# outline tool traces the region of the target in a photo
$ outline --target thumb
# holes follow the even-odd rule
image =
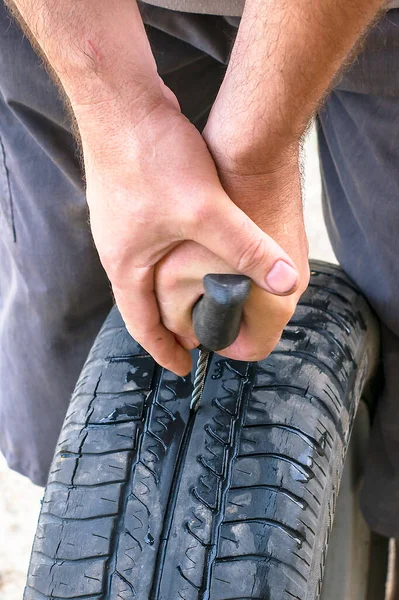
[[[298,287],[299,277],[297,269],[293,261],[278,244],[259,227],[239,208],[227,196],[222,198],[198,214],[192,232],[191,239],[204,246],[222,259],[238,272],[248,276],[261,288],[273,294],[280,295],[292,294]]]

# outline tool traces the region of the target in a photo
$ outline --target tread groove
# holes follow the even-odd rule
[[[238,450],[238,444],[234,442],[239,438],[240,430],[244,417],[244,404],[246,404],[252,387],[249,383],[250,378],[250,374],[254,372],[254,366],[247,363],[247,367],[244,376],[240,375],[240,383],[238,392],[236,414],[232,415],[233,421],[230,433],[231,443],[230,441],[231,448],[226,471],[224,489],[221,490],[219,501],[219,515],[213,520],[211,542],[207,554],[203,576],[203,582],[201,590],[201,600],[210,600],[210,595],[211,581],[218,550],[218,541],[220,537],[221,528],[224,522],[224,511],[231,482],[231,477],[232,471]]]
[[[243,425],[242,428],[243,430],[247,429],[266,428],[276,428],[284,430],[294,434],[298,436],[304,440],[311,448],[317,451],[320,456],[324,456],[325,453],[323,448],[317,440],[300,429],[283,423],[260,423],[258,424],[251,424]]]
[[[274,557],[268,554],[263,555],[257,554],[245,554],[247,555],[231,556],[216,559],[216,562],[221,563],[236,562],[249,560],[253,560],[259,562],[273,563],[277,566],[283,565],[294,572],[298,576],[304,581],[307,581],[301,572],[292,565]]]
[[[177,492],[182,474],[182,468],[184,465],[184,460],[188,450],[188,445],[194,425],[196,413],[191,411],[188,423],[181,441],[178,453],[178,457],[170,493],[169,501],[165,513],[164,524],[161,535],[161,539],[156,560],[155,571],[151,593],[151,600],[157,600],[159,596],[162,577],[162,568],[165,561],[165,557],[172,524],[173,516],[177,498]],[[190,584],[191,582],[187,579]]]
[[[79,563],[88,561],[99,560],[104,560],[109,557],[108,553],[103,555],[94,555],[86,557],[78,558],[74,559],[70,559],[59,557],[56,558],[55,564],[60,563],[58,564],[65,563],[75,563],[79,562]],[[54,557],[47,554],[41,551],[33,549],[32,553],[42,556],[51,560],[54,560]]]
[[[315,510],[302,498],[294,494],[287,489],[281,486],[264,484],[256,484],[258,485],[238,486],[234,486],[230,487],[230,491],[247,490],[260,489],[264,489],[275,493],[284,495],[297,505],[303,510],[309,509],[316,518],[318,516]]]
[[[104,596],[110,598],[112,579],[113,574],[116,572],[116,566],[118,546],[118,541],[124,527],[125,513],[136,465],[140,463],[143,464],[140,458],[140,451],[142,446],[146,428],[149,424],[153,399],[157,394],[160,384],[162,373],[161,367],[157,366],[154,373],[155,385],[153,380],[154,389],[152,393],[147,395],[144,407],[144,412],[142,419],[143,426],[138,438],[138,442],[137,446],[132,453],[128,466],[129,475],[126,480],[121,495],[119,518],[113,533],[113,539],[111,542],[111,553],[107,563],[107,575],[105,587],[105,592]]]

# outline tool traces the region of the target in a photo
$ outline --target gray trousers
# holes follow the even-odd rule
[[[10,20],[2,0],[0,4],[0,447],[10,466],[44,486],[58,435],[73,387],[92,343],[112,303],[107,279],[99,262],[87,224],[87,211],[76,149],[65,110],[56,88],[18,26]],[[386,385],[378,407],[363,494],[363,510],[372,528],[386,536],[399,537],[399,427],[399,250],[399,10],[392,10],[372,32],[358,61],[333,90],[318,118],[325,215],[333,246],[342,266],[368,297],[383,325],[383,354]],[[239,20],[206,15],[190,15],[142,5],[141,9],[160,74],[179,99],[183,112],[201,130],[222,81]]]

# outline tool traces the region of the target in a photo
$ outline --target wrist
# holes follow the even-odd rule
[[[248,123],[238,123],[233,119],[220,120],[215,114],[209,120],[203,132],[203,136],[213,157],[219,171],[228,172],[238,175],[247,175],[252,176],[272,174],[292,169],[297,170],[300,156],[300,136],[276,134],[271,127],[269,132],[264,123],[260,135],[254,135],[254,128]]]
[[[142,133],[140,127],[161,105],[166,104],[165,98],[162,94],[160,87],[149,87],[138,95],[134,93],[130,95],[126,94],[122,96],[110,94],[106,96],[106,91],[103,86],[101,92],[103,98],[96,101],[87,99],[84,103],[76,100],[71,100],[70,104],[77,123],[82,142],[87,142],[91,146],[99,144],[106,146],[113,143],[114,138],[121,140],[125,137],[134,142]]]
[[[126,103],[113,102],[103,103],[99,106],[79,106],[77,121],[80,135],[86,171],[93,169],[97,173],[111,173],[116,180],[124,181],[132,176],[133,172],[142,176],[151,169],[158,155],[162,156],[164,152],[164,146],[170,138],[177,120],[181,121],[181,113],[166,96],[161,93],[142,96],[134,102]]]
[[[123,49],[102,48],[101,55],[91,47],[91,55],[87,52],[83,58],[79,56],[73,61],[70,55],[68,61],[56,60],[49,61],[64,90],[78,122],[87,115],[111,114],[111,111],[127,110],[133,105],[145,107],[151,105],[156,98],[160,99],[162,95],[160,82],[155,63],[152,56],[138,64],[131,61],[127,53],[123,54]],[[113,58],[117,66],[112,68]],[[92,55],[97,56],[93,60]]]
[[[73,61],[70,56],[68,61],[55,60],[51,61],[51,65],[59,79],[73,109],[77,117],[80,113],[101,112],[103,107],[106,112],[111,110],[111,106],[127,108],[130,104],[144,105],[150,102],[155,97],[161,97],[161,88],[155,62],[152,55],[137,62],[137,56],[131,56],[120,47],[112,48],[112,41],[109,47],[99,49],[91,46],[90,51],[84,52],[84,57],[80,56]]]

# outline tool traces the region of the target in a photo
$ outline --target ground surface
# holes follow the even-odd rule
[[[9,470],[3,458],[0,455],[0,600],[21,600],[32,541],[40,508],[41,489],[33,485],[25,478]],[[310,245],[310,256],[332,262],[336,262],[323,224],[320,198],[321,194],[315,134],[312,130],[306,145],[306,184],[305,205],[306,224]]]

